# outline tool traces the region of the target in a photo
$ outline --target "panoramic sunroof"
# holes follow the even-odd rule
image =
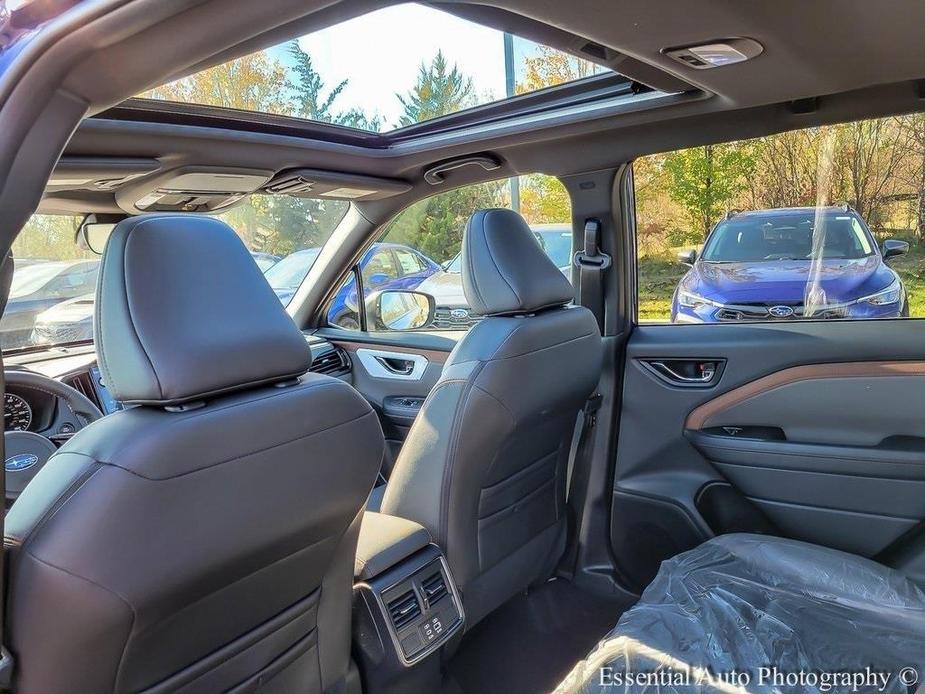
[[[406,4],[382,9],[259,52],[211,68],[138,95],[145,98],[297,117],[375,132],[385,132],[471,108],[610,71],[604,67],[563,52],[420,5]]]

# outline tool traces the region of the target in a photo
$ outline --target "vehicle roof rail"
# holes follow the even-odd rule
[[[727,220],[740,213],[742,211],[734,208],[727,211],[723,219]]]

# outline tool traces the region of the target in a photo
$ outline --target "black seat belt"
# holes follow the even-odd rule
[[[578,552],[581,515],[587,496],[588,486],[588,461],[593,439],[591,432],[596,424],[597,414],[604,398],[601,394],[595,393],[586,402],[578,417],[570,449],[566,477],[566,504],[568,524],[566,546],[561,559],[559,573],[570,579],[573,575]]]
[[[559,573],[569,578],[573,576],[578,552],[581,515],[587,495],[588,460],[593,441],[591,434],[603,399],[601,394],[595,393],[586,402],[577,420],[569,455],[566,477],[566,505],[568,516],[568,532],[565,550],[559,565]],[[599,219],[587,218],[584,225],[584,247],[574,255],[574,263],[579,269],[578,302],[593,313],[602,333],[604,329],[604,307],[603,274],[612,264],[612,258],[601,251],[601,223]]]
[[[600,250],[601,232],[602,226],[599,219],[590,218],[585,221],[584,228],[584,247],[574,255],[574,265],[579,268],[579,284],[578,288],[579,302],[594,314],[602,334],[604,329],[604,310],[603,277],[604,271],[610,267],[612,262],[611,257]]]

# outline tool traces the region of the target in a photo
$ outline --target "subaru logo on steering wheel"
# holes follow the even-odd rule
[[[768,309],[769,314],[775,317],[780,318],[785,318],[793,316],[794,312],[793,308],[789,306],[781,305],[777,305],[779,306],[774,306]]]
[[[27,469],[35,465],[39,459],[37,455],[28,453],[18,454],[10,457],[5,460],[5,470],[9,472],[15,472]]]

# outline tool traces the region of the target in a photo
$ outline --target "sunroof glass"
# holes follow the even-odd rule
[[[298,117],[376,132],[384,132],[548,87],[569,82],[610,70],[587,60],[420,5],[406,4],[382,9],[259,52],[214,67],[138,95],[142,97]]]

